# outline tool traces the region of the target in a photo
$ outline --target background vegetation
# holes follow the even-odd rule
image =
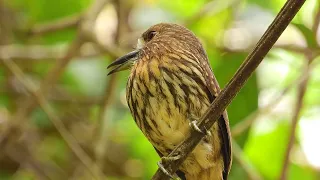
[[[149,179],[155,172],[159,158],[153,148],[136,126],[128,110],[125,98],[125,89],[128,71],[107,78],[106,66],[118,56],[134,48],[136,40],[143,31],[151,25],[161,22],[172,22],[184,25],[193,31],[203,42],[215,74],[222,88],[226,84],[279,11],[286,0],[174,0],[112,0],[0,0],[0,180],[13,179],[93,179],[104,176],[108,179]],[[228,108],[230,123],[234,140],[234,160],[230,180],[250,179],[259,180],[266,179],[315,180],[320,179],[320,61],[320,29],[320,4],[318,0],[308,0],[302,9],[240,93]]]

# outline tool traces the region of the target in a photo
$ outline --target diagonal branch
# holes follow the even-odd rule
[[[244,154],[244,153],[241,148],[234,139],[232,141],[233,147],[232,145],[233,151],[233,155],[235,159],[241,166],[246,173],[247,173],[249,180],[262,180],[262,178],[260,174],[253,168],[251,163],[248,160]]]
[[[70,28],[76,28],[79,23],[81,19],[81,16],[79,15],[75,15],[73,16],[68,17],[61,19],[59,19],[55,21],[48,23],[36,25],[28,31],[28,35],[34,36],[38,36],[49,33],[54,32],[61,30],[64,30]]]
[[[294,112],[292,119],[292,123],[290,131],[289,139],[287,147],[285,154],[285,157],[281,173],[280,178],[280,180],[286,180],[287,178],[287,173],[289,165],[290,156],[292,148],[294,144],[296,131],[298,122],[303,105],[303,101],[306,91],[308,82],[310,75],[310,66],[311,60],[309,60],[309,61],[306,68],[304,72],[306,75],[307,76],[299,86],[298,88],[297,99],[296,105],[293,114]]]
[[[207,128],[210,129],[233,99],[244,85],[247,80],[263,59],[289,24],[293,18],[302,6],[306,0],[288,0],[275,19],[269,27],[256,46],[252,52],[248,56],[245,61],[240,67],[236,73],[224,89],[220,93],[210,106],[206,112],[199,121],[198,125],[201,130],[205,132]],[[176,161],[166,162],[163,163],[164,167],[173,175],[188,155],[197,145],[205,135],[196,131],[192,131],[189,137],[188,137],[178,146],[170,153],[168,157],[172,157],[178,154],[182,157]],[[159,168],[156,173],[152,179],[155,180],[162,180],[170,178],[162,171]]]
[[[317,34],[319,29],[320,23],[320,4],[318,1],[318,4],[316,8],[317,8],[317,10],[314,20],[312,28],[312,30],[316,39],[317,39]]]
[[[56,128],[67,144],[79,159],[82,164],[86,167],[95,179],[99,179],[103,177],[103,176],[102,172],[98,171],[98,167],[94,172],[95,165],[90,158],[80,146],[74,136],[68,132],[67,128],[65,126],[55,113],[54,111],[46,100],[44,96],[38,91],[36,91],[36,89],[34,85],[28,81],[25,80],[24,74],[18,66],[12,61],[8,60],[4,60],[3,62],[26,88],[32,95],[43,110],[48,116],[48,117]]]
[[[202,18],[210,13],[211,17],[212,16],[215,14],[217,14],[235,5],[236,4],[240,4],[241,2],[241,0],[233,0],[229,1],[219,0],[214,1],[212,0],[203,5],[204,6],[200,8],[199,11],[194,14],[194,15],[187,19],[182,22],[185,26],[189,26],[202,19]]]
[[[263,108],[261,109],[259,109],[253,112],[243,120],[237,124],[233,126],[232,130],[231,128],[231,133],[233,137],[234,138],[240,135],[248,129],[255,121],[259,117],[262,115],[269,113],[284,97],[284,96],[294,88],[297,86],[300,86],[308,77],[307,78],[308,75],[303,72],[302,73],[299,78],[295,80],[285,88],[276,96],[277,97],[270,98],[274,100],[271,102]]]
[[[66,47],[59,45],[31,45],[13,44],[10,44],[6,45],[1,45],[0,48],[0,60],[7,59],[23,62],[36,61],[40,62],[58,60],[63,58],[68,50],[68,47]],[[89,57],[93,57],[102,56],[102,52],[99,51],[94,48],[90,48],[90,49],[83,50],[78,53],[76,58],[81,59]]]
[[[54,67],[52,69],[47,75],[42,82],[38,91],[43,93],[45,97],[51,88],[57,81],[72,58],[78,54],[80,48],[84,42],[86,42],[89,35],[92,31],[87,28],[89,27],[93,27],[92,25],[100,12],[104,6],[109,0],[96,0],[91,7],[83,17],[77,35],[75,39],[69,47],[64,57],[58,60]],[[15,119],[23,119],[29,116],[33,109],[37,107],[37,104],[34,99],[31,97],[25,100],[22,105],[17,114]]]
[[[82,18],[78,28],[77,36],[73,42],[70,46],[65,56],[57,61],[57,62],[50,72],[47,75],[41,83],[40,88],[34,92],[37,94],[41,94],[44,100],[48,92],[51,88],[58,80],[61,75],[69,62],[77,55],[83,43],[87,42],[90,37],[92,36],[93,32],[92,28],[95,21],[98,15],[109,1],[107,0],[96,0],[84,15]],[[12,124],[4,129],[0,136],[0,145],[2,146],[7,142],[9,137],[11,133],[16,133],[21,134],[23,125],[23,120],[27,119],[28,117],[33,111],[37,106],[41,102],[37,102],[38,99],[34,99],[33,97],[27,97],[22,103],[14,117],[12,117]],[[80,155],[76,151],[75,154]],[[87,155],[83,152],[84,156]],[[90,162],[92,160],[89,158]],[[60,133],[59,129],[57,129]]]

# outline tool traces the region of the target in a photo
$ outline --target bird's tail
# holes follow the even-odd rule
[[[184,180],[227,180],[227,174],[224,174],[224,167],[223,160],[222,156],[214,157],[212,152],[206,150],[204,145],[200,144],[187,158],[184,162],[181,167],[181,171],[183,172],[185,176]]]

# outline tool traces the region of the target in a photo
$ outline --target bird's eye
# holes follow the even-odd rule
[[[156,34],[156,31],[151,31],[147,34],[146,41],[149,41],[153,39]]]

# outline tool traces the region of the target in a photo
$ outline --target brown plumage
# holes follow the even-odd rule
[[[161,23],[153,26],[143,33],[139,40],[137,49],[112,63],[109,67],[116,66],[109,74],[132,67],[127,86],[127,101],[132,115],[135,121],[144,134],[153,145],[160,156],[166,156],[182,141],[188,136],[193,129],[188,125],[195,120],[199,120],[214,99],[220,91],[219,86],[210,67],[207,56],[200,42],[192,32],[181,26],[174,24]],[[226,112],[210,130],[209,133],[198,145],[179,168],[177,175],[182,179],[193,180],[197,179],[202,180],[226,180],[231,166],[231,147],[229,125]]]

